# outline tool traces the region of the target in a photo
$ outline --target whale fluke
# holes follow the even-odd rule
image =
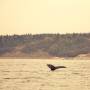
[[[47,64],[47,66],[51,69],[49,70],[53,71],[60,68],[67,68],[64,66],[55,66],[51,64]]]

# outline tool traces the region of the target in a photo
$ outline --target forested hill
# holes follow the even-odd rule
[[[5,56],[11,56],[16,57],[20,56],[21,57],[26,56],[26,57],[30,56],[30,57],[34,56],[41,57],[74,57],[80,54],[85,54],[90,53],[90,33],[86,34],[78,34],[74,33],[72,34],[38,34],[34,35],[30,34],[22,35],[14,35],[10,36],[8,35],[4,36],[0,36],[0,57]]]

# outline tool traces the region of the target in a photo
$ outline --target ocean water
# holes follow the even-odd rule
[[[90,60],[69,60],[51,59],[0,59],[0,90],[90,90]],[[58,69],[52,72],[47,66],[47,64],[52,64],[58,66],[58,65],[65,66],[68,68]]]

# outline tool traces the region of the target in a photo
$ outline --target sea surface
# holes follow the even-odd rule
[[[90,60],[69,60],[51,59],[0,59],[0,90],[90,90]],[[58,69],[52,72],[47,66],[47,64],[52,64],[56,66],[61,65],[61,66],[65,66],[68,68]]]

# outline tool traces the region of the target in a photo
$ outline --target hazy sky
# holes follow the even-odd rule
[[[0,34],[16,34],[33,33],[33,34],[40,33],[64,33],[81,32],[90,32],[90,0],[0,0]]]

